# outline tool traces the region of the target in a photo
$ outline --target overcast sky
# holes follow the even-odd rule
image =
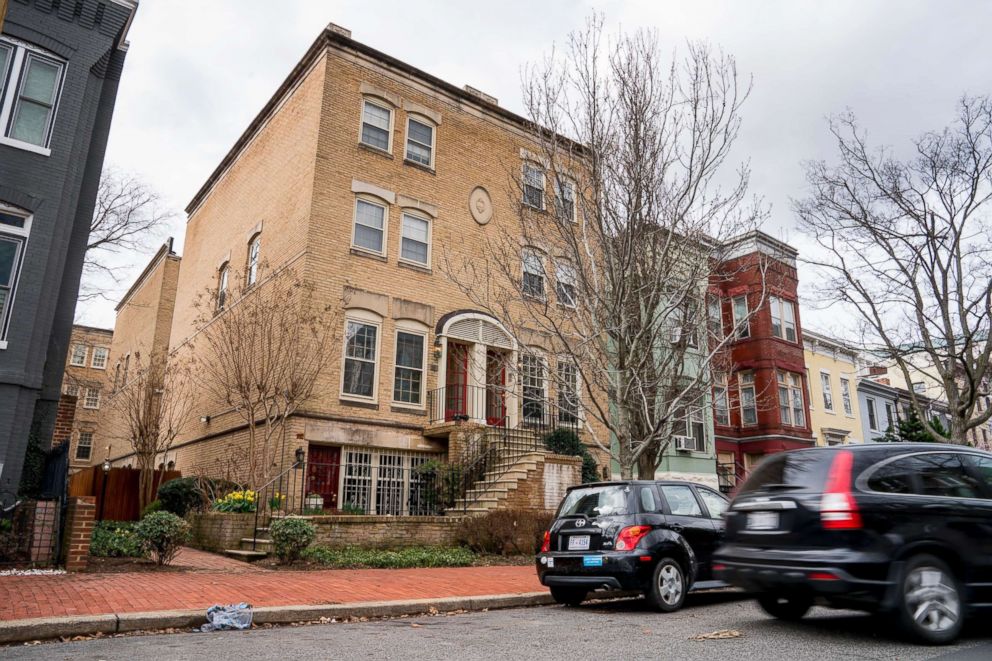
[[[754,76],[754,90],[744,109],[744,125],[734,156],[751,161],[753,190],[772,205],[764,230],[801,248],[806,244],[797,231],[789,199],[803,195],[802,160],[834,158],[825,118],[850,107],[876,142],[903,148],[921,131],[942,127],[953,119],[954,103],[962,93],[989,94],[988,26],[992,24],[992,3],[978,0],[829,0],[662,0],[589,2],[503,0],[499,3],[462,2],[279,0],[142,0],[129,37],[131,44],[117,101],[106,164],[140,174],[177,213],[171,232],[181,253],[186,204],[328,21],[350,28],[354,38],[459,86],[469,84],[498,97],[501,106],[521,113],[520,74],[522,66],[538,60],[596,9],[604,12],[611,29],[657,28],[665,50],[679,48],[688,40],[703,39],[737,57],[739,71]],[[120,291],[109,292],[111,300],[86,302],[76,313],[80,322],[112,328],[116,300],[155,250],[129,258],[133,268]],[[841,334],[845,325],[837,315],[814,309],[817,301],[803,299],[804,325]]]

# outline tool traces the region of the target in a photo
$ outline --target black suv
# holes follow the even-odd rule
[[[968,609],[992,604],[992,455],[969,448],[949,445],[889,443],[793,451],[772,456],[761,463],[741,487],[726,515],[726,539],[713,558],[716,577],[759,594],[758,601],[767,613],[783,619],[800,619],[817,598],[830,606],[893,614],[912,637],[928,643],[948,643],[959,634]]]
[[[542,548],[536,559],[536,567],[542,584],[550,587],[553,598],[559,603],[574,605],[581,603],[591,591],[599,588],[643,591],[651,604],[660,611],[674,611],[682,606],[686,593],[694,584],[711,578],[711,557],[723,532],[724,524],[721,516],[729,502],[717,491],[688,482],[664,481],[621,481],[581,485],[569,489],[549,530],[545,533]]]

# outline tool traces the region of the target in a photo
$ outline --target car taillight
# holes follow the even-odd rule
[[[858,506],[851,489],[852,479],[853,453],[846,450],[838,452],[831,465],[820,505],[820,513],[821,523],[824,529],[840,530],[861,529],[862,523]]]
[[[540,551],[542,553],[548,553],[550,550],[550,531],[545,531],[544,534],[542,543]]]
[[[616,550],[630,550],[635,548],[640,540],[650,532],[651,526],[630,526],[622,529],[618,535],[615,547]]]

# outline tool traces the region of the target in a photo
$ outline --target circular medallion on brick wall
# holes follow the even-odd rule
[[[469,202],[470,211],[473,217],[478,224],[483,225],[487,224],[491,219],[493,214],[493,205],[488,191],[484,188],[480,186],[473,189],[470,195]]]

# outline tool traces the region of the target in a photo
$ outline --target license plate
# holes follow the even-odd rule
[[[599,567],[603,566],[603,556],[583,556],[583,567]]]
[[[568,550],[588,550],[590,546],[590,535],[575,535],[568,538]]]
[[[750,512],[747,517],[746,526],[747,530],[773,530],[779,527],[779,512]]]

